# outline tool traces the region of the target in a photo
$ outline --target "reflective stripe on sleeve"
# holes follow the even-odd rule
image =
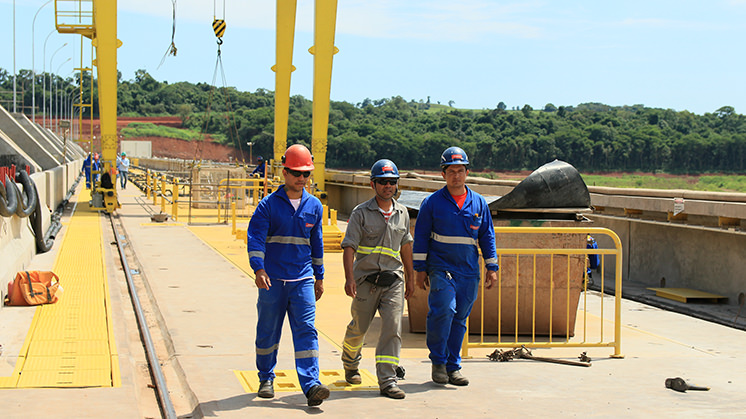
[[[250,251],[249,253],[249,257],[257,257],[263,259],[264,259],[265,255],[265,253],[261,251]]]
[[[485,259],[485,264],[497,264],[497,258],[488,258],[490,259]]]
[[[268,236],[266,242],[267,243],[295,244],[296,245],[310,245],[310,239],[306,238],[290,236]]]
[[[312,264],[315,265],[323,265],[324,260],[322,259],[324,258],[312,258]]]
[[[413,260],[416,261],[426,261],[427,257],[427,254],[425,253],[413,253]]]

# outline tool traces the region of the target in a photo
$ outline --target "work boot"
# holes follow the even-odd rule
[[[258,393],[258,396],[262,398],[273,398],[275,394],[274,395],[273,380],[265,380],[260,382]]]
[[[446,370],[446,366],[443,364],[433,364],[432,367],[432,374],[431,372],[432,381],[438,384],[448,384],[449,378]]]
[[[323,384],[313,386],[308,392],[307,395],[307,402],[308,406],[317,406],[322,404],[323,400],[327,399],[330,395],[330,391],[328,387]]]
[[[345,378],[346,382],[350,384],[357,385],[362,383],[362,378],[357,368],[352,370],[345,370]]]
[[[469,384],[469,380],[463,376],[460,370],[456,370],[448,372],[448,382],[453,385],[460,386],[466,386]]]
[[[383,389],[380,390],[380,394],[387,397],[394,399],[405,399],[405,392],[395,384],[393,384]]]

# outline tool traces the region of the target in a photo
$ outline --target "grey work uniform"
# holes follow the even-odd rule
[[[362,356],[361,352],[366,333],[377,310],[382,320],[381,330],[376,350],[376,371],[380,388],[384,389],[396,383],[395,369],[398,364],[401,347],[401,324],[404,300],[404,273],[400,254],[401,246],[414,241],[409,231],[410,225],[409,215],[405,207],[393,200],[393,212],[387,223],[381,212],[375,198],[358,205],[351,213],[342,247],[352,247],[356,252],[353,267],[353,273],[357,287],[357,294],[351,305],[352,320],[347,327],[343,345],[342,361],[346,370],[358,369]],[[368,276],[383,271],[394,271],[399,278],[389,287],[376,286],[364,279]]]

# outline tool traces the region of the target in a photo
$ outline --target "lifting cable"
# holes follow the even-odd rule
[[[172,0],[172,35],[171,42],[158,67],[158,70],[162,66],[168,56],[170,55],[177,56],[177,49],[175,45],[176,18],[176,0]]]
[[[238,144],[238,148],[241,156],[241,162],[245,165],[245,160],[241,142],[238,135],[235,118],[233,114],[231,101],[227,86],[224,69],[222,61],[221,46],[224,43],[222,38],[226,29],[226,24],[224,19],[225,13],[225,1],[223,0],[223,19],[219,19],[215,16],[212,24],[215,35],[217,39],[217,56],[210,93],[206,109],[202,132],[196,146],[194,161],[196,162],[202,159],[202,147],[205,134],[209,125],[211,106],[216,84],[216,80],[219,72],[221,77],[223,95],[226,103],[226,118],[228,122],[228,134],[231,144]],[[218,1],[214,0],[214,10]]]

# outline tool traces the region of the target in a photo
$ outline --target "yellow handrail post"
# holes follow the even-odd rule
[[[164,173],[161,177],[161,212],[165,212],[165,204],[166,200],[165,196],[166,186],[166,176]]]
[[[231,234],[235,236],[236,230],[236,202],[234,201],[232,202],[231,203],[231,208],[232,228],[232,232]]]
[[[174,178],[174,180],[172,190],[172,217],[174,221],[178,221],[178,179]]]
[[[157,182],[157,174],[154,173],[153,177],[152,178],[152,185],[153,195],[152,197],[154,206],[157,205]]]
[[[151,179],[150,169],[146,169],[145,191],[146,195],[146,199],[149,199],[150,197],[150,177]]]

